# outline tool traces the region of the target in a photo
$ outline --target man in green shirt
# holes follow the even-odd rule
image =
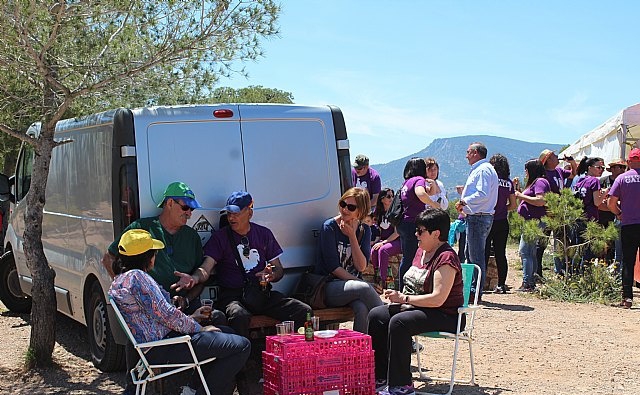
[[[165,189],[162,202],[157,206],[163,209],[159,216],[138,219],[129,225],[123,232],[132,229],[143,229],[149,231],[154,239],[162,240],[166,248],[158,251],[154,267],[149,273],[165,290],[169,292],[174,300],[187,314],[199,306],[199,297],[202,287],[197,285],[204,283],[210,275],[201,266],[205,260],[199,235],[194,229],[186,225],[192,214],[193,210],[201,207],[190,188],[182,182],[173,182]],[[113,278],[112,264],[118,252],[118,238],[109,247],[101,262]]]

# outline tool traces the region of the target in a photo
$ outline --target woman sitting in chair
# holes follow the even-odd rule
[[[187,334],[191,335],[191,343],[199,360],[217,357],[213,362],[201,366],[211,394],[233,394],[233,378],[244,365],[249,356],[251,347],[249,340],[243,337],[223,332],[215,326],[201,326],[199,322],[206,320],[212,307],[204,306],[199,308],[190,316],[185,315],[170,302],[170,297],[147,272],[154,267],[156,250],[163,249],[165,245],[160,241],[152,238],[149,232],[141,229],[132,229],[123,234],[118,245],[118,255],[114,264],[114,272],[116,276],[109,290],[109,294],[121,312],[136,341],[140,343],[155,341]],[[151,348],[146,354],[147,360],[152,364],[175,363],[183,363],[193,359],[185,344],[177,344]],[[202,384],[192,385],[200,381],[198,375],[194,373],[190,386],[197,389],[196,394],[205,393]]]
[[[368,332],[372,339],[375,356],[375,366],[376,388],[386,395],[415,395],[410,367],[412,347],[412,336],[426,332],[439,331],[456,332],[458,315],[457,310],[463,303],[463,293],[462,270],[458,256],[447,242],[450,225],[449,215],[443,209],[431,209],[422,212],[416,219],[416,235],[419,242],[419,246],[411,266],[404,276],[404,287],[402,291],[386,290],[384,295],[391,304],[374,308],[369,314]],[[463,317],[462,329],[465,323]]]

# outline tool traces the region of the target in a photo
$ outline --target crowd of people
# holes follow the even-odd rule
[[[438,179],[440,168],[435,158],[410,158],[405,165],[400,196],[404,211],[400,222],[394,228],[385,216],[395,196],[391,188],[383,188],[379,173],[369,166],[369,158],[358,154],[352,168],[352,186],[337,201],[337,214],[325,220],[319,233],[315,273],[329,276],[324,303],[329,307],[350,306],[354,313],[354,330],[371,335],[375,352],[376,389],[386,395],[413,395],[410,362],[413,335],[429,331],[456,331],[457,309],[463,302],[461,260],[479,265],[483,282],[490,250],[495,254],[499,278],[495,293],[507,293],[507,260],[505,251],[509,232],[508,211],[516,210],[526,221],[545,217],[545,196],[572,184],[584,203],[585,221],[620,222],[621,241],[612,256],[622,258],[622,307],[631,308],[635,254],[640,244],[640,203],[634,197],[640,187],[640,149],[632,149],[627,162],[617,161],[609,163],[610,176],[603,180],[604,161],[600,158],[584,158],[579,164],[567,156],[568,169],[561,168],[556,153],[547,149],[525,164],[526,181],[522,189],[518,179],[511,179],[507,157],[498,153],[487,159],[487,147],[476,141],[465,152],[471,170],[465,184],[457,188],[460,197],[454,206],[460,215],[452,229],[445,186]],[[251,316],[261,314],[302,327],[311,307],[302,301],[288,297],[270,287],[285,275],[280,258],[283,252],[274,234],[267,228],[252,221],[254,199],[246,190],[231,193],[221,213],[227,222],[202,247],[197,232],[187,225],[193,211],[201,207],[191,189],[182,182],[174,182],[165,189],[158,216],[134,221],[109,248],[102,262],[114,279],[109,291],[138,342],[152,341],[187,333],[199,358],[218,357],[204,368],[207,385],[213,393],[232,394],[236,377],[241,377],[252,346],[248,339]],[[535,290],[541,251],[547,244],[522,237],[519,248],[523,269],[523,281],[519,291]],[[203,285],[215,272],[221,290],[213,312],[199,302]],[[385,288],[390,256],[402,253],[397,288]],[[149,354],[148,360],[168,363],[184,357],[177,351]],[[370,263],[380,275],[381,285],[364,282],[362,274]],[[459,231],[467,237],[458,252],[452,249],[449,237]],[[204,393],[195,379],[182,389],[185,395]],[[132,347],[128,347],[127,366],[132,367],[136,362]],[[470,289],[481,300],[483,289]],[[563,266],[556,264],[556,271],[562,275]],[[130,382],[125,391],[133,391]]]

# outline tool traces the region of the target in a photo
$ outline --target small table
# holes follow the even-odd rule
[[[335,336],[326,338],[316,337],[314,341],[305,341],[304,335],[293,334],[281,336],[267,336],[266,341],[266,350],[263,354],[264,395],[291,395],[306,394],[321,395],[371,395],[375,393],[374,358],[370,336],[350,330],[343,329],[335,332]]]

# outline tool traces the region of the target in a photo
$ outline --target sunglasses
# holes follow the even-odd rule
[[[359,171],[365,168],[364,167],[364,166],[360,167],[355,167],[355,170]]]
[[[339,205],[341,208],[345,208],[346,207],[350,212],[354,212],[357,210],[357,206],[353,204],[349,204],[347,203],[343,200],[342,199],[339,203]]]
[[[243,255],[248,258],[250,254],[250,250],[248,237],[244,236],[243,236],[240,241],[240,242],[243,246]]]
[[[434,231],[430,231],[425,228],[416,228],[416,234],[421,237],[422,233],[427,232],[430,234]]]
[[[393,199],[394,195],[392,194],[387,194],[383,197],[390,199]]]
[[[189,205],[184,205],[179,202],[179,201],[174,199],[174,201],[182,210],[183,211],[192,211],[195,209],[188,206]]]
[[[606,168],[603,166],[591,166],[596,168],[598,169],[603,170]]]

